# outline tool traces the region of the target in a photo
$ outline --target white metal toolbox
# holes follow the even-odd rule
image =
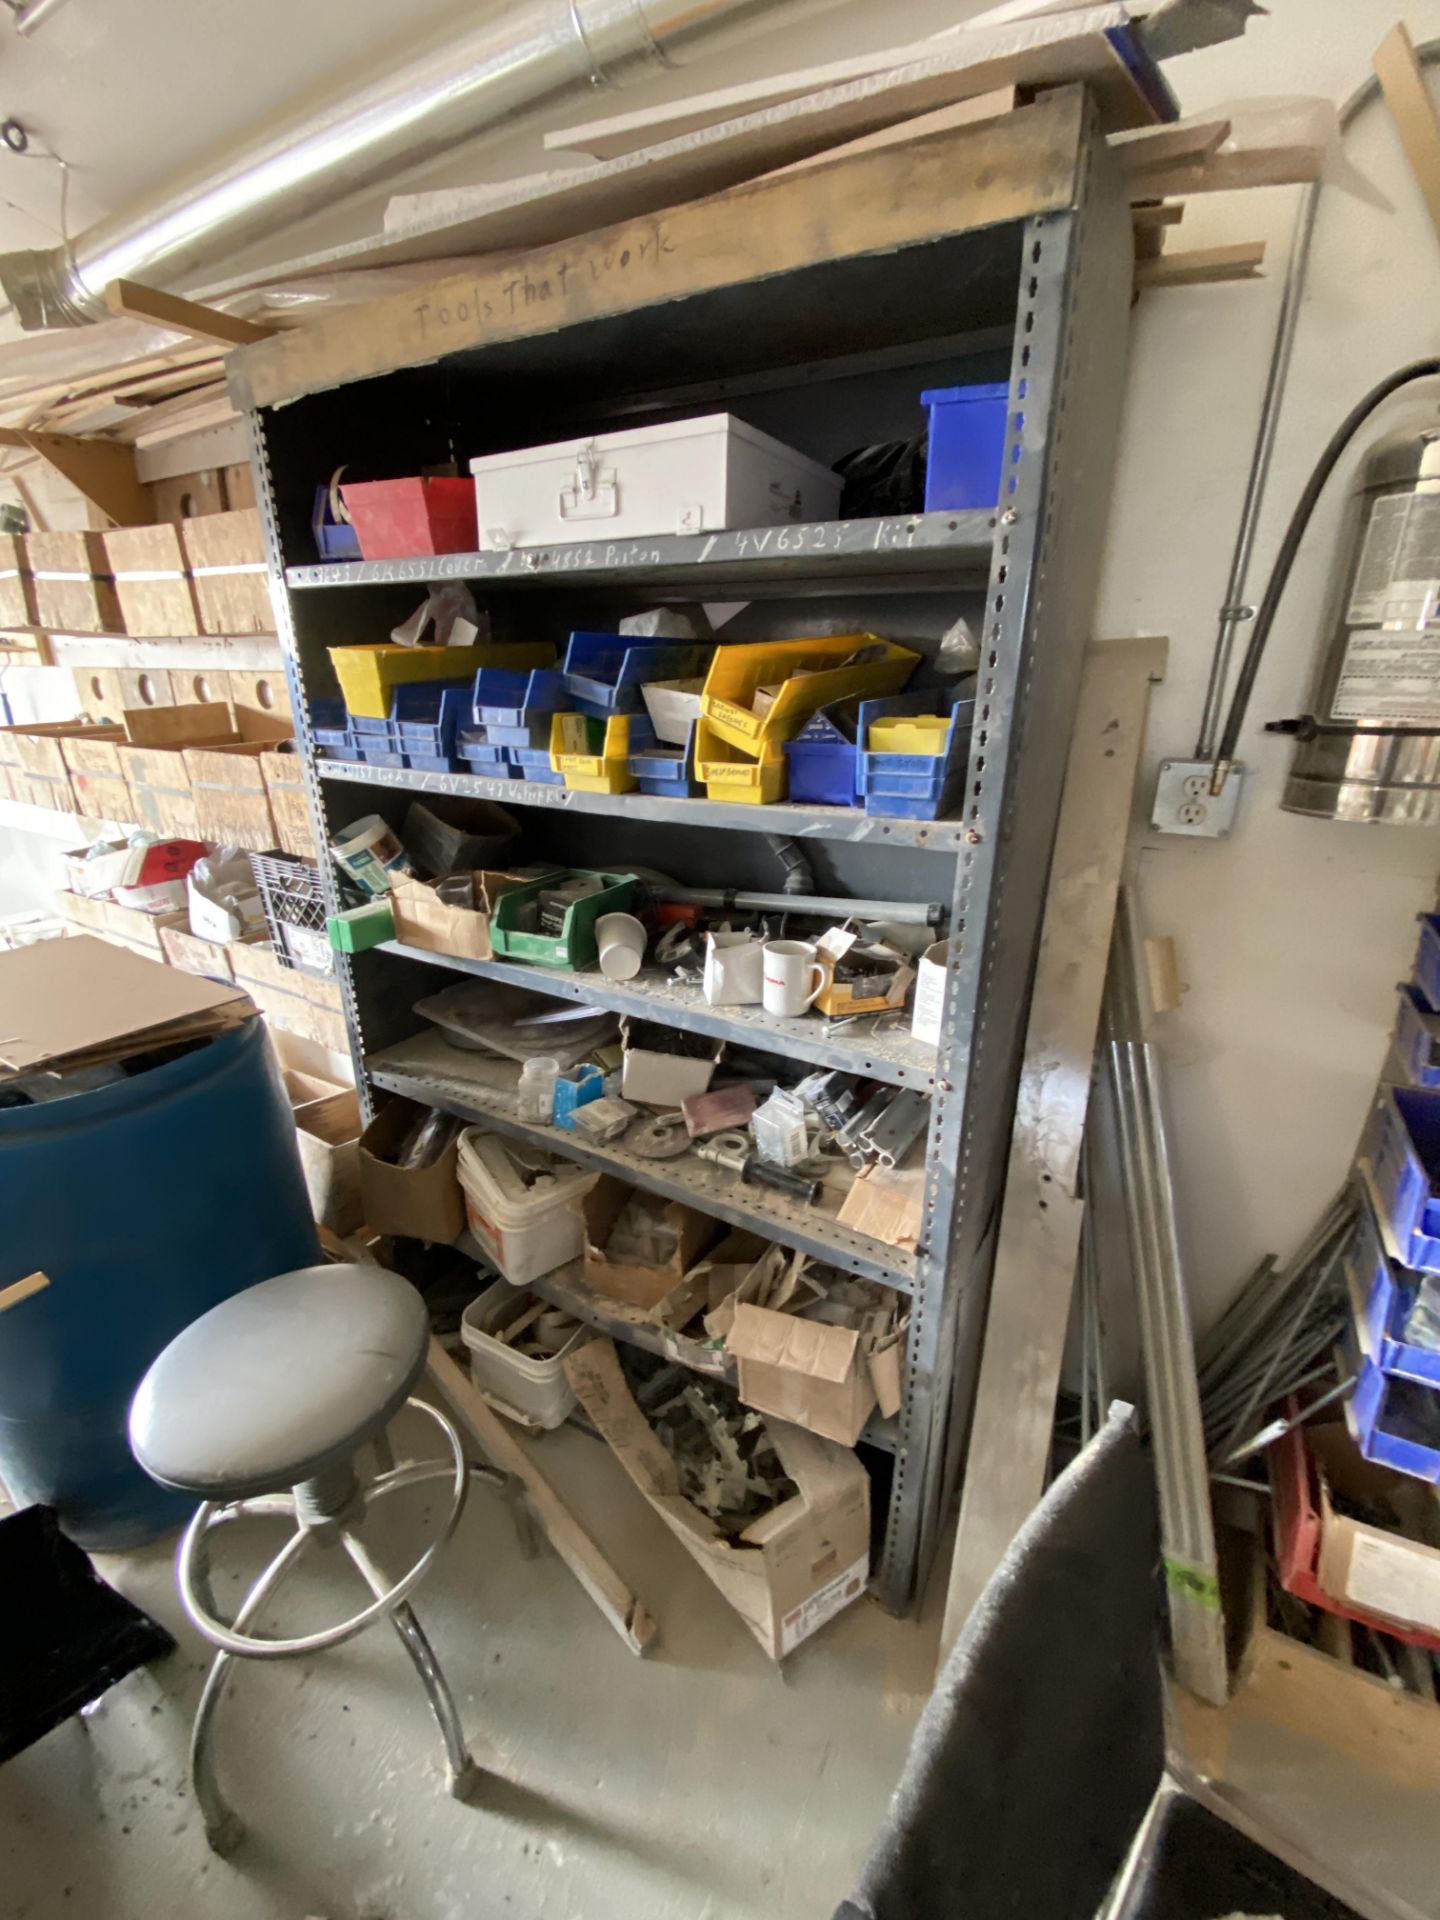
[[[729,414],[719,414],[480,457],[470,463],[476,481],[479,539],[481,550],[661,534],[684,534],[835,519],[838,513],[842,477]]]

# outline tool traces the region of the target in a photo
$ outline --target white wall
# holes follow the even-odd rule
[[[1302,709],[1348,464],[1317,515],[1272,640],[1241,754],[1252,768],[1235,836],[1219,844],[1143,837],[1137,864],[1148,928],[1175,936],[1188,989],[1182,1009],[1164,1022],[1181,1223],[1198,1317],[1209,1318],[1262,1250],[1287,1251],[1343,1176],[1386,1041],[1396,979],[1407,969],[1414,914],[1430,903],[1440,837],[1429,831],[1331,826],[1281,814],[1276,803],[1290,749],[1258,731],[1262,720]],[[1298,190],[1282,189],[1193,200],[1175,245],[1266,237],[1271,247],[1262,281],[1145,294],[1135,313],[1133,368],[1097,633],[1170,635],[1171,672],[1154,700],[1145,793],[1160,755],[1190,752],[1248,463]],[[178,15],[162,0],[74,0],[48,32],[15,47],[15,112],[26,109],[29,80],[80,85],[56,96],[46,130],[63,151],[103,128],[114,169],[93,160],[76,185],[86,214],[220,134],[274,109],[265,45],[285,45],[287,81],[322,77],[329,47],[353,56],[394,33],[394,10],[375,1],[255,0],[245,10],[202,0]],[[1315,453],[1352,400],[1395,363],[1434,350],[1440,252],[1382,106],[1359,121],[1326,188],[1251,592]],[[1268,0],[1273,12],[1236,41],[1171,64],[1168,71],[1188,113],[1234,98],[1306,91],[1343,99],[1368,71],[1371,50],[1396,16],[1392,0]],[[912,0],[905,6],[855,5],[725,52],[613,101],[613,110],[934,32],[977,7],[945,0]],[[444,179],[491,178],[545,164],[536,134],[446,166]],[[126,75],[125,113],[80,113],[99,66]],[[1440,0],[1416,0],[1402,10],[1416,40],[1440,35]],[[199,69],[228,74],[222,100],[176,81]],[[127,81],[133,67],[137,86],[165,85],[154,115],[135,112]],[[350,215],[329,222],[320,243],[354,231]],[[91,49],[88,62],[63,61],[71,35]]]

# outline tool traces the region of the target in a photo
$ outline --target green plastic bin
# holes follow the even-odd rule
[[[572,878],[589,877],[596,870],[572,869],[555,871],[531,883],[508,890],[497,899],[491,919],[491,941],[496,954],[545,967],[574,970],[595,964],[597,957],[596,922],[602,915],[629,909],[636,884],[635,876],[601,872],[596,875],[602,882],[601,890],[568,908],[560,936],[521,931],[517,923],[524,917],[525,908],[539,893]]]

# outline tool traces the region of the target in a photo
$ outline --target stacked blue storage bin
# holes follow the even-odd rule
[[[351,760],[355,753],[355,737],[353,728],[349,722],[343,700],[336,698],[324,698],[311,701],[309,711],[311,730],[319,755]]]
[[[1363,1456],[1429,1482],[1440,1482],[1440,1354],[1411,1336],[1410,1317],[1427,1276],[1440,1274],[1440,1092],[1416,1087],[1388,1087],[1378,1097],[1360,1149],[1361,1217],[1347,1267],[1355,1325],[1351,1346],[1357,1379],[1348,1410]]]
[[[715,650],[713,643],[677,642],[659,638],[624,635],[618,633],[577,631],[571,633],[562,669],[566,696],[565,707],[597,718],[644,712],[642,685],[646,682],[696,678],[706,674]]]
[[[788,767],[788,796],[791,803],[858,806],[858,736],[860,701],[853,699],[836,703],[811,715],[794,739],[783,743]]]
[[[892,696],[861,702],[858,725],[858,790],[868,816],[937,820],[949,817],[960,800],[966,773],[974,709],[973,698],[953,700],[933,690]],[[868,750],[871,723],[882,718],[945,714],[951,714],[943,752],[935,755],[875,752]]]
[[[703,795],[704,785],[695,776],[695,738],[699,723],[693,721],[685,746],[659,740],[648,717],[630,716],[628,735],[629,739],[628,771],[636,779],[639,791],[646,794],[682,798]]]
[[[549,764],[550,717],[568,705],[562,674],[557,669],[537,669],[529,673],[487,667],[476,674],[471,692],[471,725],[459,728],[455,750],[470,770],[497,778],[519,778],[553,784],[562,780]]]

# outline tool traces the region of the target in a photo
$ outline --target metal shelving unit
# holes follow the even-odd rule
[[[678,226],[663,290],[615,288],[563,311],[482,321],[479,291],[445,337],[426,332],[435,311],[400,297],[301,339],[278,337],[237,355],[231,381],[251,412],[255,464],[311,801],[323,830],[375,810],[398,824],[414,798],[442,794],[496,800],[522,823],[524,857],[623,868],[627,861],[724,887],[776,887],[772,834],[800,840],[823,893],[947,903],[952,941],[940,1044],[928,1057],[900,1026],[839,1029],[708,1006],[681,988],[446,958],[396,943],[338,961],[352,1046],[367,1087],[397,1091],[547,1146],[905,1291],[911,1308],[902,1411],[887,1439],[894,1456],[876,1590],[897,1611],[911,1606],[924,1580],[963,1459],[1045,879],[1102,542],[1124,370],[1132,256],[1126,191],[1082,91],[1072,88],[991,123],[926,142],[929,191],[918,200],[906,148],[865,158],[865,192],[830,194],[828,222],[815,221],[805,174],[762,186],[774,218],[750,223],[751,246],[703,259],[716,225]],[[941,823],[873,819],[846,809],[594,795],[458,773],[421,773],[316,759],[305,703],[335,690],[328,649],[381,636],[414,609],[417,587],[463,579],[476,590],[499,638],[554,638],[645,606],[698,599],[727,604],[727,637],[872,629],[931,652],[959,614],[978,639],[977,715],[962,814]],[[309,565],[313,491],[345,460],[376,474],[414,472],[452,449],[463,456],[725,407],[822,459],[916,431],[920,388],[1005,377],[1012,397],[1001,500],[995,512],[893,516],[787,529],[515,549],[394,562]],[[697,1161],[654,1161],[517,1121],[511,1089],[430,1034],[412,1008],[448,967],[713,1035],[752,1051],[859,1070],[931,1093],[918,1246],[907,1252],[839,1226],[833,1192],[808,1209]],[[592,1299],[584,1316],[641,1345],[650,1338]]]

